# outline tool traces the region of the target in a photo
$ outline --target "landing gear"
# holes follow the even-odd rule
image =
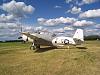
[[[40,45],[34,45],[33,48],[33,50],[39,50],[40,49]]]
[[[68,44],[67,48],[69,49],[70,48]]]
[[[41,49],[40,48],[40,45],[36,44],[35,45],[34,41],[30,47],[30,49],[37,50]]]
[[[40,48],[40,46],[37,42],[37,40],[33,40],[33,42],[30,48],[31,49],[32,48],[34,50],[39,50]]]

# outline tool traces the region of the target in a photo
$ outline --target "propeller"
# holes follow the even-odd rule
[[[20,32],[20,37],[19,35],[18,39],[21,39],[24,44],[27,40],[28,42],[28,37],[26,35],[22,34],[23,30],[21,25],[19,24],[20,29],[19,34]]]

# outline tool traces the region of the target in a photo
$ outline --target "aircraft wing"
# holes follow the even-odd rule
[[[21,34],[27,35],[26,36],[31,38],[32,39],[38,39],[38,37],[36,37],[36,36],[31,34],[27,32],[22,32]]]
[[[49,35],[47,39],[44,35],[38,34],[36,33],[32,34],[25,32],[21,33],[24,35],[25,35],[30,38],[34,40],[37,40],[37,44],[48,46],[52,45],[52,43],[50,39],[48,39],[49,37]]]

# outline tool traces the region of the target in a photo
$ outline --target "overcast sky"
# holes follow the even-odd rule
[[[87,35],[100,35],[100,0],[0,0],[0,40],[13,39],[17,39],[19,35],[20,29],[20,25],[22,25],[23,31],[27,31],[32,32],[37,30],[46,31],[52,32],[60,34],[63,34],[67,36],[73,35],[74,31],[78,28],[82,28],[84,30],[84,34]]]

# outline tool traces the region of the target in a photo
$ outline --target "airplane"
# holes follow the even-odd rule
[[[80,45],[84,42],[84,38],[83,31],[82,29],[77,29],[73,37],[59,36],[57,36],[53,34],[48,34],[37,32],[39,33],[35,33],[23,32],[21,33],[22,37],[22,40],[32,42],[33,50],[37,50],[40,49],[40,45],[45,46],[54,46],[52,47],[66,46],[67,45],[69,49],[69,45],[75,45],[73,46]]]

